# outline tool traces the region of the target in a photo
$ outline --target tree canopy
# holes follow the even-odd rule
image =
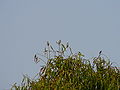
[[[33,80],[28,77],[29,76],[24,76],[24,77],[20,85],[14,84],[11,89],[20,90],[69,90],[67,89],[72,90],[120,90],[120,71],[117,66],[113,66],[109,59],[103,54],[102,55],[102,51],[100,51],[98,56],[87,60],[81,52],[75,53],[73,53],[71,48],[68,43],[66,44],[62,44],[61,40],[60,40],[56,42],[58,46],[58,48],[57,50],[53,48],[49,42],[47,42],[47,46],[44,50],[44,51],[43,55],[41,55],[35,54],[34,59],[34,60],[37,64],[40,61],[42,61],[46,64],[40,68],[40,72],[37,74],[38,78]],[[42,56],[46,58],[48,60],[46,61],[41,58]]]

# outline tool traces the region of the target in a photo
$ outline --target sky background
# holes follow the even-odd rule
[[[107,55],[111,60],[112,62],[116,62],[119,67],[120,63],[120,8],[120,0],[0,0],[0,89],[2,90],[6,90],[10,88],[12,84],[16,82],[19,83],[22,79],[22,75],[27,73],[30,77],[34,77],[39,70],[40,66],[40,63],[36,65],[33,60],[33,57],[35,53],[40,53],[43,49],[45,46],[46,41],[50,41],[55,47],[56,41],[57,40],[61,40],[65,43],[68,41],[73,49],[74,52],[80,51],[81,52],[87,57],[85,58],[90,58],[98,55],[98,53],[101,49],[103,52],[103,54]]]

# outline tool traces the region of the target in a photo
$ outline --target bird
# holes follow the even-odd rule
[[[35,53],[34,59],[37,59],[35,58],[37,57]]]
[[[47,42],[47,46],[49,46],[50,45],[48,40]]]
[[[37,57],[35,53],[34,60],[36,62],[38,58]]]
[[[69,43],[67,41],[66,48],[70,47],[69,46]]]
[[[100,56],[102,52],[102,49],[99,53]]]
[[[102,50],[99,52],[98,58],[101,56]]]

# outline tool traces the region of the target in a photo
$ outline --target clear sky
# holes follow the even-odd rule
[[[18,83],[22,80],[22,76],[23,74],[27,74],[31,77],[35,76],[35,74],[39,71],[40,65],[41,64],[36,65],[33,61],[33,57],[35,53],[39,52],[43,51],[42,50],[45,46],[46,41],[50,41],[53,45],[55,45],[55,41],[61,39],[64,43],[68,41],[73,49],[74,52],[81,51],[88,58],[95,56],[97,56],[99,51],[102,50],[104,54],[108,56],[111,60],[113,62],[117,62],[119,67],[120,63],[120,9],[120,0],[0,0],[0,90],[9,88],[13,83],[18,82]]]

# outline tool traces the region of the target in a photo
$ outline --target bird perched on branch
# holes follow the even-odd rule
[[[101,55],[102,51],[101,52],[100,50],[99,55]]]
[[[102,55],[102,49],[99,53],[98,57],[100,57],[101,53]]]
[[[37,63],[38,63],[39,60],[37,56],[36,57],[36,53],[34,57],[34,62]]]

